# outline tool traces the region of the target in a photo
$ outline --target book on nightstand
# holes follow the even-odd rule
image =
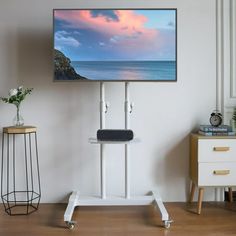
[[[201,125],[200,124],[198,133],[201,135],[208,136],[235,136],[236,134],[232,129],[232,127],[228,125],[221,125],[217,127],[216,127],[209,125]]]
[[[221,125],[217,127],[216,127],[209,125],[200,125],[199,128],[200,131],[207,132],[232,132],[232,127],[228,125]]]
[[[232,131],[226,132],[205,132],[200,130],[197,132],[201,135],[208,136],[235,136],[236,134],[236,133]]]

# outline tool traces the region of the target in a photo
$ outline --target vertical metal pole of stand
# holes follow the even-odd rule
[[[130,198],[130,185],[129,166],[130,165],[129,160],[129,145],[127,144],[125,144],[125,198],[128,199]],[[129,129],[130,125],[129,123],[130,119],[129,120],[130,110],[129,91],[130,84],[128,83],[130,82],[125,82],[125,129]]]
[[[106,199],[106,184],[105,161],[105,154],[104,156],[105,148],[105,144],[100,144],[100,165],[101,171],[100,169],[101,177],[101,197],[102,199]],[[104,82],[100,82],[100,129],[104,129],[105,127],[105,114],[106,110],[105,103],[105,87]]]

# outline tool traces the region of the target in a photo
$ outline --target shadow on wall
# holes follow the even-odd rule
[[[76,89],[87,92],[92,99],[98,99],[92,94],[96,94],[95,89],[99,91],[98,83],[93,84],[84,82],[54,82],[53,59],[53,45],[52,30],[47,30],[43,29],[39,30],[29,28],[28,30],[19,30],[18,35],[16,35],[14,54],[11,52],[12,56],[8,59],[11,61],[13,57],[16,57],[15,61],[16,72],[18,80],[19,85],[23,84],[24,86],[33,87],[45,91],[50,90],[63,89],[64,92],[69,94]],[[9,50],[12,50],[10,44],[9,46]]]
[[[163,186],[163,181],[165,184],[165,188],[167,192],[167,199],[173,199],[173,196],[177,196],[176,191],[176,186],[180,183],[186,183],[182,187],[177,190],[180,196],[182,196],[178,198],[181,199],[184,191],[186,199],[188,199],[189,191],[189,163],[189,134],[177,143],[172,148],[161,160],[161,162],[159,157],[158,163],[155,165],[155,170],[153,170],[155,174],[155,178],[157,181],[157,186]]]
[[[19,83],[28,85],[35,84],[33,85],[48,88],[44,85],[47,85],[53,81],[53,43],[52,34],[50,31],[31,29],[20,31],[18,36],[17,45],[17,61],[18,69]]]

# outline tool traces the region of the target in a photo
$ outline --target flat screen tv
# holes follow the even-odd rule
[[[54,81],[67,81],[71,80],[80,81],[177,81],[177,9],[53,9],[54,35]]]

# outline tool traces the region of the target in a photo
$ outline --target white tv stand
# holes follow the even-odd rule
[[[137,197],[131,197],[130,190],[129,161],[129,145],[140,141],[136,138],[131,141],[120,142],[106,141],[99,141],[95,138],[90,138],[89,141],[92,144],[100,144],[100,156],[101,160],[100,164],[101,178],[101,196],[97,197],[92,197],[80,196],[79,191],[73,191],[69,199],[69,202],[64,215],[64,220],[67,224],[68,228],[73,229],[76,223],[75,221],[72,221],[72,217],[74,210],[76,206],[127,206],[148,205],[152,204],[156,205],[159,209],[161,214],[161,218],[164,224],[164,228],[169,228],[172,221],[169,217],[169,215],[163,203],[161,198],[156,191],[152,191],[150,195]],[[107,197],[106,192],[106,188],[105,157],[104,152],[106,144],[121,144],[125,145],[125,197]],[[105,114],[107,111],[108,105],[105,101],[105,89],[104,82],[100,82],[100,128],[103,129],[105,128]],[[133,104],[129,100],[129,82],[125,82],[125,129],[129,129],[129,116],[132,112]]]

